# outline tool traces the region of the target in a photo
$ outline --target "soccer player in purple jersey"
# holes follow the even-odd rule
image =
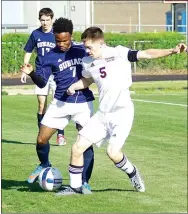
[[[54,76],[54,80],[57,85],[53,101],[52,101],[47,110],[42,121],[37,140],[37,153],[41,163],[30,176],[28,180],[29,183],[33,183],[36,179],[43,168],[50,166],[49,157],[49,140],[56,131],[58,129],[64,129],[71,120],[75,122],[77,130],[79,131],[91,117],[93,112],[93,107],[92,102],[94,99],[93,93],[87,88],[77,91],[73,96],[69,96],[66,92],[70,85],[82,78],[82,58],[87,55],[85,48],[82,44],[71,41],[73,30],[73,25],[71,20],[60,18],[53,23],[53,29],[56,41],[56,47],[49,52],[44,59],[42,59],[40,67],[36,67],[36,72],[34,72],[33,67],[29,64],[22,67],[21,71],[26,73],[32,78],[33,82],[41,88],[45,87],[51,72]],[[84,161],[84,168],[82,176],[82,182],[83,191],[86,195],[91,193],[90,187],[88,183],[93,169],[94,157],[93,147],[91,146],[83,153]],[[75,175],[80,172],[74,170]]]
[[[30,60],[33,50],[36,49],[37,55],[35,62],[36,69],[37,68],[41,67],[40,61],[45,57],[48,52],[56,46],[55,41],[55,39],[52,28],[52,22],[54,15],[53,11],[49,8],[44,8],[39,11],[39,18],[41,25],[41,27],[33,31],[30,36],[24,49],[26,53],[25,52],[24,59],[24,64],[28,64]],[[46,111],[47,105],[47,97],[49,93],[50,89],[52,89],[52,96],[54,96],[54,91],[55,93],[56,86],[53,75],[50,75],[47,83],[45,87],[41,89],[37,85],[35,88],[35,94],[37,95],[38,103],[38,111],[37,115],[38,123],[38,127],[40,127],[42,119]],[[58,145],[65,145],[66,143],[64,136],[64,130],[58,130],[57,135],[57,141]],[[21,81],[22,83],[26,83],[26,74],[22,72]]]

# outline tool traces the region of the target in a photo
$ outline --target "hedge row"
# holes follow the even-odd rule
[[[105,37],[107,45],[113,46],[122,45],[134,49],[134,48],[138,49],[159,48],[159,49],[166,48],[172,48],[176,46],[180,41],[185,42],[185,36],[181,34],[177,33],[163,32],[165,33],[143,33],[125,34],[109,33],[105,33]],[[23,50],[24,46],[28,39],[29,34],[18,33],[11,34],[4,34],[2,38],[2,73],[13,72],[18,72],[19,68],[23,63],[24,52]],[[186,54],[182,54],[180,55],[175,55],[168,57],[152,60],[143,60],[137,63],[137,68],[144,69],[155,69],[153,70],[161,69],[183,70],[187,68],[187,63]],[[73,36],[75,41],[80,41],[81,32],[75,32]],[[31,61],[32,65],[34,63],[35,53],[32,56]]]

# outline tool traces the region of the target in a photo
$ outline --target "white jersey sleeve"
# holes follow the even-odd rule
[[[92,76],[88,68],[90,67],[91,61],[92,61],[90,57],[84,57],[82,61],[83,70],[82,71],[82,76],[86,78],[91,78]]]
[[[128,60],[128,52],[131,50],[128,48],[120,45],[116,47],[117,51],[118,51],[118,55],[123,58],[123,59]]]

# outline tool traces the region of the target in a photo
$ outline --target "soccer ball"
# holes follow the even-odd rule
[[[61,172],[56,168],[52,167],[48,167],[44,169],[43,169],[39,175],[38,179],[40,187],[45,190],[48,191],[53,191],[59,189],[62,185],[62,177]]]

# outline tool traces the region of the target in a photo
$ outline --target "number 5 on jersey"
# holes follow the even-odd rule
[[[101,75],[100,76],[101,78],[105,78],[107,74],[105,70],[105,67],[101,67],[100,69],[99,67],[99,71]]]

